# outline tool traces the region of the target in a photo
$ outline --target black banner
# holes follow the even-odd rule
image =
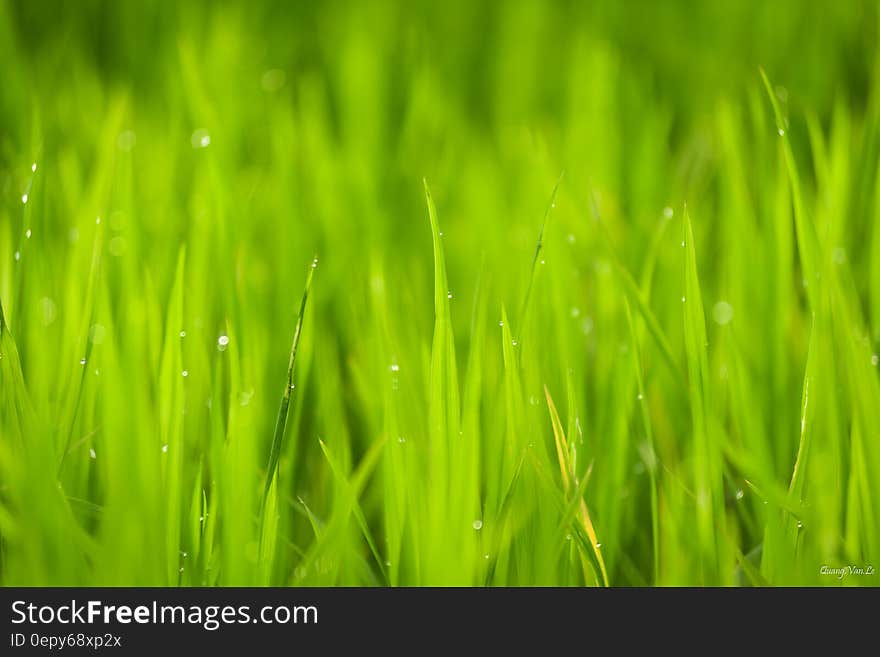
[[[304,648],[330,650],[354,647],[377,650],[393,649],[420,653],[426,645],[443,650],[459,650],[540,647],[540,653],[565,646],[586,648],[603,635],[627,644],[679,642],[697,630],[719,632],[726,642],[797,627],[800,636],[824,626],[833,632],[844,627],[869,629],[868,618],[877,612],[878,589],[772,589],[530,589],[202,588],[6,588],[0,590],[4,633],[0,654],[49,653],[137,654],[188,649],[267,653],[292,654]]]

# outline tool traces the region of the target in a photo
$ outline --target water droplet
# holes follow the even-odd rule
[[[26,193],[22,195],[21,199],[23,204],[26,204],[28,201],[28,194]]]
[[[100,225],[101,223],[101,217],[99,216],[97,217],[96,218],[96,225]]]
[[[391,565],[390,559],[385,561],[385,566],[388,567],[392,566]]]
[[[169,448],[169,445],[167,444],[163,444],[161,448],[162,453],[167,453]]]
[[[314,269],[316,269],[318,265],[318,259],[316,256],[311,263],[311,268]]]
[[[443,231],[438,231],[439,236],[442,237],[444,235]]]
[[[89,337],[90,341],[94,344],[101,344],[104,340],[106,336],[106,329],[103,325],[99,324],[94,324],[90,329],[89,333]]]
[[[735,494],[736,501],[737,500],[742,500],[744,497],[744,492],[742,489],[738,489]]]
[[[53,299],[46,297],[40,298],[40,305],[42,313],[42,322],[43,326],[48,326],[54,321],[57,315],[57,309]]]
[[[90,458],[94,460],[95,458],[96,460],[96,451],[93,449],[95,448],[90,448],[89,451]]]
[[[686,245],[685,241],[683,240],[682,239],[681,246],[683,249]]]
[[[481,519],[475,519],[472,524],[473,529],[478,531],[482,529],[483,525],[483,523]]]
[[[780,136],[784,136],[785,132],[785,131],[782,127],[778,128],[778,135]]]
[[[717,324],[722,326],[727,324],[732,320],[734,313],[733,307],[728,302],[721,300],[716,303],[713,308],[713,319]]]
[[[276,68],[264,72],[261,77],[261,86],[264,91],[271,93],[279,91],[284,85],[286,81],[286,74],[284,70]]]
[[[871,357],[871,362],[873,366],[877,366],[878,364],[878,354],[873,354]]]
[[[115,257],[120,257],[125,254],[126,246],[126,242],[124,238],[120,236],[114,236],[108,244],[108,252]]]
[[[596,550],[601,548],[601,543],[597,542],[595,545]]]
[[[393,363],[390,367],[390,370],[394,372],[398,372],[399,370],[399,366],[397,363]]]
[[[681,302],[684,303],[686,302],[686,297],[684,296],[681,297]]]
[[[14,260],[19,262],[21,255],[19,251],[15,251],[14,254]]]
[[[643,400],[643,394],[641,393],[640,392],[637,396],[637,398],[639,401]]]
[[[512,346],[516,347],[518,344],[517,340],[515,339],[514,338],[511,342]]]
[[[199,518],[199,522],[202,523],[205,521],[205,516],[200,516]]]
[[[487,553],[483,555],[484,557],[484,559],[488,560],[490,557],[491,556]]]
[[[674,212],[672,208],[668,206],[663,209],[662,213],[665,219],[670,219],[674,216]]]
[[[81,366],[85,366],[87,361],[86,362],[86,358],[82,358],[79,362],[79,363]]]
[[[568,541],[572,540],[572,535],[569,533],[568,532],[565,536],[565,540]]]
[[[541,266],[542,265],[546,264],[544,259],[543,258],[540,262]]]
[[[99,376],[100,374],[100,372],[98,368],[97,367],[94,371],[95,376]]]
[[[183,370],[181,373],[182,377],[188,377],[188,370]]]
[[[293,391],[295,388],[295,384],[291,383],[289,386],[289,390]]]
[[[27,229],[25,235],[26,239],[30,239],[32,235],[32,233],[31,229]]]
[[[136,144],[136,134],[131,130],[125,130],[119,134],[117,138],[117,147],[121,150],[127,152],[131,150]]]
[[[37,164],[38,163],[34,162],[31,167],[31,171],[34,172],[36,172],[37,168]]]
[[[797,523],[797,527],[798,529],[802,529],[803,528],[803,524],[802,521],[798,521]]]
[[[538,400],[534,395],[530,396],[529,401],[530,405],[535,406],[539,405],[538,404]]]
[[[498,325],[500,326],[498,327],[503,327],[504,325],[504,324],[503,320],[500,320]]]
[[[187,558],[188,557],[188,553],[185,551],[181,551],[180,553],[183,558]]]
[[[179,573],[183,573],[184,571],[184,567],[180,567],[179,569]]]
[[[406,438],[403,436],[399,436],[398,439],[398,443],[403,444],[406,442]]]
[[[217,344],[217,349],[222,352],[226,350],[226,349],[229,344],[229,337],[225,334],[218,337]]]
[[[191,138],[191,146],[195,149],[205,148],[211,144],[211,137],[208,131],[203,128],[193,131]]]
[[[186,336],[186,332],[185,330],[181,330],[179,333],[179,335],[181,338],[185,338]]]
[[[450,299],[452,299],[453,296],[451,292],[448,292],[447,294],[447,298]]]

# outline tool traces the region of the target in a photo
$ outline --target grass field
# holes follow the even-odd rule
[[[880,585],[880,491],[880,13],[875,2],[379,2],[128,2],[0,0],[0,583],[4,585]]]

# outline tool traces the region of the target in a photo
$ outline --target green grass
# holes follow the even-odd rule
[[[868,1],[832,8],[791,1],[711,3],[324,3],[308,10],[281,3],[0,2],[0,582],[4,585],[880,585],[880,576],[822,576],[821,567],[880,565],[880,57],[877,7]]]

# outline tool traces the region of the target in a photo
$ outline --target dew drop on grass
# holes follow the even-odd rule
[[[186,332],[185,330],[181,330],[179,333],[179,335],[181,338],[185,338],[186,336]]]
[[[472,524],[473,529],[477,531],[481,530],[483,526],[483,523],[481,519],[475,519]]]
[[[403,436],[399,436],[398,439],[398,443],[403,444],[406,442],[406,438]]]
[[[31,229],[27,229],[25,233],[25,235],[26,239],[30,239],[32,235],[32,233]]]
[[[31,167],[31,171],[34,172],[36,172],[37,168],[37,163],[34,162]]]
[[[778,128],[778,135],[780,136],[784,136],[785,132],[785,131],[782,127]]]
[[[121,150],[126,152],[130,151],[135,146],[137,141],[135,132],[131,130],[124,130],[117,136],[117,147]]]
[[[568,532],[565,536],[565,540],[568,541],[569,541],[572,539],[572,535],[569,533]]]
[[[644,398],[642,393],[640,393],[637,395],[637,399],[640,401],[644,400],[642,399]]]
[[[85,366],[87,361],[86,362],[86,358],[82,358],[79,362],[79,363],[81,366]]]
[[[96,451],[93,449],[95,448],[90,448],[89,451],[90,458],[94,460],[95,458],[96,460]]]
[[[23,204],[26,204],[28,201],[28,194],[23,194],[21,198]]]
[[[873,354],[871,357],[871,361],[872,365],[876,367],[878,364],[878,354]]]
[[[452,292],[448,292],[447,294],[447,298],[450,299],[453,297]]]
[[[601,543],[597,542],[595,545],[596,550],[601,548]]]
[[[21,255],[19,251],[15,251],[14,254],[14,260],[19,262]]]
[[[188,377],[188,370],[183,370],[181,373],[182,377]]]
[[[100,225],[101,223],[101,217],[99,216],[97,217],[96,218],[96,225]]]
[[[200,149],[208,147],[211,143],[211,137],[209,132],[203,128],[199,128],[192,133],[191,140],[191,145],[193,149]]]
[[[684,296],[681,297],[681,302],[684,303],[686,302],[686,297]]]
[[[89,340],[94,344],[101,344],[104,340],[106,336],[106,329],[103,325],[99,324],[95,324],[90,328],[89,335]]]
[[[504,325],[504,324],[503,320],[500,320],[498,325],[500,326],[498,327],[503,327]]]
[[[318,259],[316,256],[311,263],[311,268],[314,269],[316,269],[318,265]]]
[[[484,559],[488,560],[490,557],[491,556],[487,553],[483,555]]]
[[[670,219],[674,216],[674,212],[672,208],[668,206],[663,209],[663,214],[664,218],[669,219]]]
[[[797,527],[798,529],[802,529],[803,528],[803,524],[802,521],[798,521],[797,523]]]
[[[42,317],[41,317],[43,326],[48,326],[53,323],[57,315],[57,308],[53,300],[47,296],[40,299],[40,304]]]
[[[394,363],[390,365],[390,370],[393,372],[398,372],[399,370],[399,365],[396,363]]]
[[[728,302],[721,300],[716,303],[713,308],[713,319],[717,324],[722,326],[727,324],[732,320],[734,312],[732,307]]]
[[[512,345],[512,346],[516,347],[518,344],[517,340],[515,339],[513,339],[511,343]]]
[[[738,501],[743,499],[744,497],[744,492],[742,489],[738,489],[735,494],[735,497]]]
[[[162,453],[167,453],[169,448],[169,446],[166,442],[166,444],[163,444],[161,448]]]
[[[541,266],[542,265],[546,264],[545,260],[543,258],[540,262]]]
[[[225,351],[229,343],[229,338],[226,334],[219,336],[217,343],[217,348],[220,352]]]

